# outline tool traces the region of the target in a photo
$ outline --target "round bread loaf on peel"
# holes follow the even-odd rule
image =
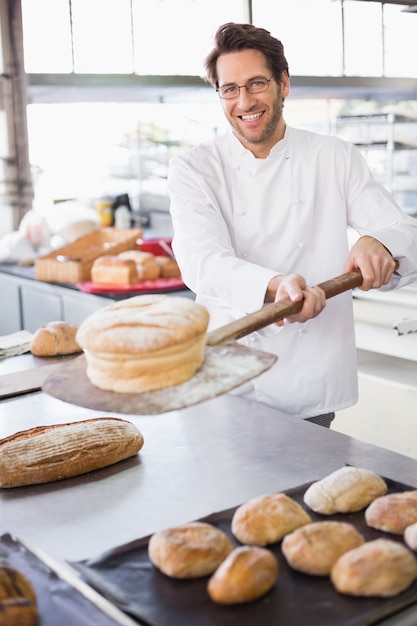
[[[220,564],[233,549],[233,544],[224,532],[218,528],[210,524],[202,522],[191,522],[191,523],[157,532],[150,539],[148,546],[148,553],[150,561],[162,572],[170,577],[182,579],[199,577],[212,574]]]
[[[409,587],[417,577],[417,559],[408,548],[396,541],[385,539],[376,539],[347,552],[340,557],[331,570],[331,580],[336,590],[343,594],[368,597],[372,596],[389,597],[397,595]]]
[[[188,298],[158,294],[137,296],[118,302],[97,311],[83,321],[78,329],[76,339],[85,352],[87,364],[87,376],[92,384],[101,389],[124,393],[135,393],[152,391],[179,384],[189,379],[203,363],[209,314],[205,308]]]
[[[322,576],[329,575],[332,567],[342,554],[363,544],[366,540],[351,523],[328,520],[304,525],[284,537],[281,548],[282,552],[288,563],[294,569],[309,575]]]
[[[406,528],[417,521],[417,490],[408,491],[388,494],[373,501],[365,511],[365,519],[368,526],[387,532],[395,534],[403,534]]]
[[[312,521],[307,512],[294,500],[284,493],[266,494],[255,498],[241,505],[235,512],[232,519],[231,529],[234,535],[241,543],[250,545],[263,546],[278,542],[287,534],[299,527]]]
[[[349,466],[345,466],[333,472],[322,479],[311,484],[304,494],[304,502],[311,509],[317,513],[328,515],[343,513],[355,512],[364,508],[376,498],[383,495],[387,492],[387,486],[384,480],[378,475],[370,470]]]

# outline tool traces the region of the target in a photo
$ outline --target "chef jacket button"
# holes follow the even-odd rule
[[[297,247],[301,249],[302,248],[304,247],[304,243],[302,242],[300,242]]]
[[[242,252],[242,258],[246,258],[250,255],[249,254],[247,251],[243,251],[245,252]]]

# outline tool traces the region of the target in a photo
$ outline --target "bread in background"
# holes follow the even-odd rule
[[[103,255],[94,260],[91,270],[91,281],[96,284],[102,284],[127,286],[138,283],[138,275],[136,265],[134,261],[127,259],[123,259],[116,255]]]
[[[61,356],[82,352],[82,347],[77,343],[76,336],[78,326],[61,321],[53,321],[39,327],[34,333],[30,342],[30,350],[33,355],[42,357]]]

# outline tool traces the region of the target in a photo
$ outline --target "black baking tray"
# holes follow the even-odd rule
[[[59,576],[41,559],[30,551],[21,541],[8,533],[0,536],[0,558],[23,574],[35,590],[39,619],[36,626],[114,626],[121,623],[112,619],[71,585]]]
[[[417,581],[406,591],[392,598],[361,598],[343,595],[336,592],[328,577],[315,577],[296,572],[289,567],[282,554],[280,542],[267,547],[277,556],[279,563],[279,572],[276,586],[261,599],[243,605],[221,606],[211,601],[206,590],[208,577],[191,580],[178,580],[172,579],[159,572],[150,562],[147,551],[149,536],[113,549],[96,558],[72,563],[90,585],[135,619],[149,626],[246,626],[257,624],[264,626],[307,626],[369,626],[417,602]],[[284,492],[303,506],[309,513],[313,521],[328,519],[350,522],[362,533],[367,541],[382,537],[402,542],[402,537],[378,531],[367,526],[364,517],[364,511],[352,514],[325,516],[313,513],[303,502],[303,495],[310,482]],[[230,528],[235,507],[200,519],[223,530],[237,547],[240,543],[233,537]],[[385,478],[389,493],[415,489],[401,483]]]

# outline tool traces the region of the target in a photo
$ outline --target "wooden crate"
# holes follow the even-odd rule
[[[98,229],[74,241],[35,260],[36,278],[41,281],[76,284],[82,282],[89,281],[91,277],[90,273],[94,260],[100,256],[108,254],[115,255],[123,251],[138,248],[137,240],[142,238],[143,232],[139,229],[118,229],[110,227]]]

